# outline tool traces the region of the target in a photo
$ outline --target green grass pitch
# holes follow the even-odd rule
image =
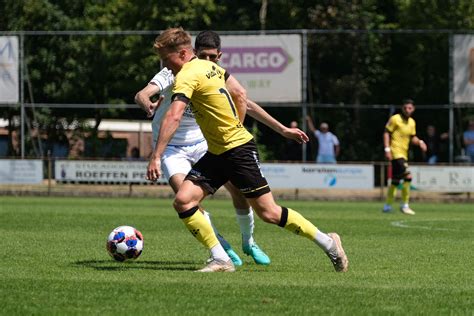
[[[281,204],[299,211],[325,232],[336,231],[340,234],[350,262],[350,271],[344,274],[334,272],[329,260],[315,244],[278,227],[256,220],[256,240],[272,259],[271,266],[258,266],[241,252],[239,231],[230,200],[206,200],[204,206],[211,212],[215,224],[243,258],[245,264],[234,273],[199,274],[192,271],[203,266],[208,254],[186,229],[172,209],[170,200],[149,199],[0,197],[1,256],[0,261],[0,314],[11,315],[51,314],[60,315],[122,314],[153,315],[248,315],[252,314],[295,315],[327,315],[331,314],[360,315],[404,315],[411,314],[474,315],[474,208],[472,204],[439,204],[413,203],[417,216],[407,216],[400,213],[384,214],[380,213],[381,203],[344,202],[308,202],[288,201]],[[129,263],[114,262],[105,251],[106,236],[118,225],[132,225],[143,232],[145,243],[144,253],[137,261]]]

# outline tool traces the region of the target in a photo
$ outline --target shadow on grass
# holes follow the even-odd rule
[[[143,269],[155,270],[190,271],[194,271],[199,267],[199,263],[192,261],[143,261],[141,260],[125,262],[119,262],[111,260],[84,260],[73,262],[73,265],[78,266],[90,268],[101,271],[135,270],[145,270]]]

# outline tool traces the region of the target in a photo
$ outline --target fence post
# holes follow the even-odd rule
[[[381,163],[380,166],[380,200],[382,201],[384,200],[384,196],[385,178],[385,163]]]
[[[51,152],[50,150],[49,150],[48,149],[47,156],[47,163],[48,173],[47,171],[48,177],[48,195],[49,197],[51,193],[51,189],[52,169]]]

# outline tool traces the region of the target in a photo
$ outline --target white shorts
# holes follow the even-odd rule
[[[188,146],[167,146],[162,156],[161,161],[161,168],[164,175],[168,181],[174,175],[179,173],[182,174],[187,175],[190,170],[195,163],[207,152],[207,141],[203,141],[197,144]]]

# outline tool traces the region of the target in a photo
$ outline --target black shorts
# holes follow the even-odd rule
[[[229,181],[233,184],[248,198],[255,198],[271,191],[269,186],[260,169],[259,157],[255,142],[252,140],[244,144],[229,150],[218,156],[208,152],[196,163],[188,174],[185,179],[191,181],[205,189],[208,193],[213,194],[224,184]]]
[[[401,180],[402,179],[408,179],[411,174],[409,170],[408,169],[408,165],[407,161],[403,158],[398,158],[400,159],[395,159],[391,161],[392,167],[392,175],[393,179]]]

